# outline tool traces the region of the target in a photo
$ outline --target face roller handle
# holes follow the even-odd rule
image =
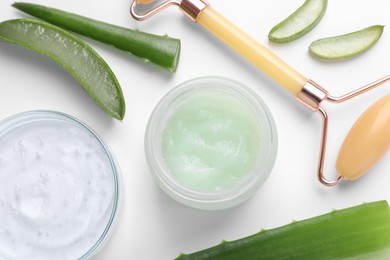
[[[211,7],[207,6],[197,17],[196,22],[200,24],[233,49],[238,53],[249,61],[295,96],[300,92],[307,81],[307,79],[266,48],[221,15]]]

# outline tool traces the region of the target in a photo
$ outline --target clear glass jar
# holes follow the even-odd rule
[[[145,137],[145,152],[148,165],[159,186],[169,195],[176,200],[191,207],[208,210],[215,210],[228,208],[236,205],[250,198],[265,181],[272,170],[276,157],[278,141],[276,127],[272,115],[266,105],[257,94],[244,85],[234,80],[218,77],[202,77],[185,82],[176,87],[164,96],[156,106],[148,122]],[[196,184],[191,183],[194,179]]]
[[[88,259],[97,253],[109,236],[115,224],[117,218],[121,193],[121,178],[118,166],[113,156],[105,144],[92,129],[80,121],[68,115],[52,111],[31,111],[12,116],[0,122],[0,221],[2,225],[0,233],[0,259]]]

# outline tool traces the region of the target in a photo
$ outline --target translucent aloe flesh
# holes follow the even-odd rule
[[[153,63],[162,67],[172,72],[176,71],[179,61],[181,45],[180,40],[166,36],[161,36],[121,27],[92,19],[83,16],[44,6],[30,3],[16,2],[12,6],[23,12],[44,20],[50,23],[60,27],[91,38],[96,40],[113,46],[119,49],[141,58],[145,61]]]
[[[290,42],[297,39],[301,37],[310,31],[319,23],[323,16],[326,10],[327,4],[327,0],[306,0],[302,6],[301,6],[294,12],[284,20],[273,27],[269,33],[268,37],[270,41],[277,43],[285,43]]]
[[[230,242],[225,240],[220,245],[191,254],[181,254],[177,259],[280,259],[306,259],[310,260],[317,259],[389,259],[390,255],[390,210],[386,201],[379,201],[364,204],[357,206],[341,210],[337,210],[330,213],[305,220],[300,221],[296,221],[288,225],[269,230],[264,230],[254,235]]]
[[[355,32],[337,36],[329,37],[317,40],[312,43],[309,48],[310,53],[317,57],[324,59],[331,60],[335,60],[347,58],[355,56],[367,50],[377,42],[382,35],[384,26],[378,25],[374,25]]]
[[[14,20],[10,20],[0,23],[0,40],[16,44],[32,50],[48,57],[55,61],[70,73],[79,82],[98,105],[106,112],[113,117],[119,119],[123,119],[125,112],[125,104],[121,88],[114,74],[104,60],[88,45],[78,38],[63,30],[47,23],[35,20],[25,19],[18,19]]]

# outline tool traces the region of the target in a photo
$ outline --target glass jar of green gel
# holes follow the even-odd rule
[[[277,150],[277,132],[273,118],[266,105],[256,93],[240,83],[229,79],[217,77],[204,77],[188,81],[178,86],[164,96],[155,108],[151,116],[147,127],[145,139],[145,151],[148,164],[157,182],[163,190],[173,198],[184,204],[195,208],[213,210],[228,208],[236,205],[248,199],[255,193],[256,189],[264,183],[271,171],[275,161]]]

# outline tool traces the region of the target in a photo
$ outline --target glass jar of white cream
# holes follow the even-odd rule
[[[32,111],[15,115],[0,122],[0,259],[86,259],[95,254],[101,247],[113,228],[117,217],[120,197],[120,176],[119,169],[110,151],[99,137],[87,126],[78,120],[63,113],[48,111]]]

